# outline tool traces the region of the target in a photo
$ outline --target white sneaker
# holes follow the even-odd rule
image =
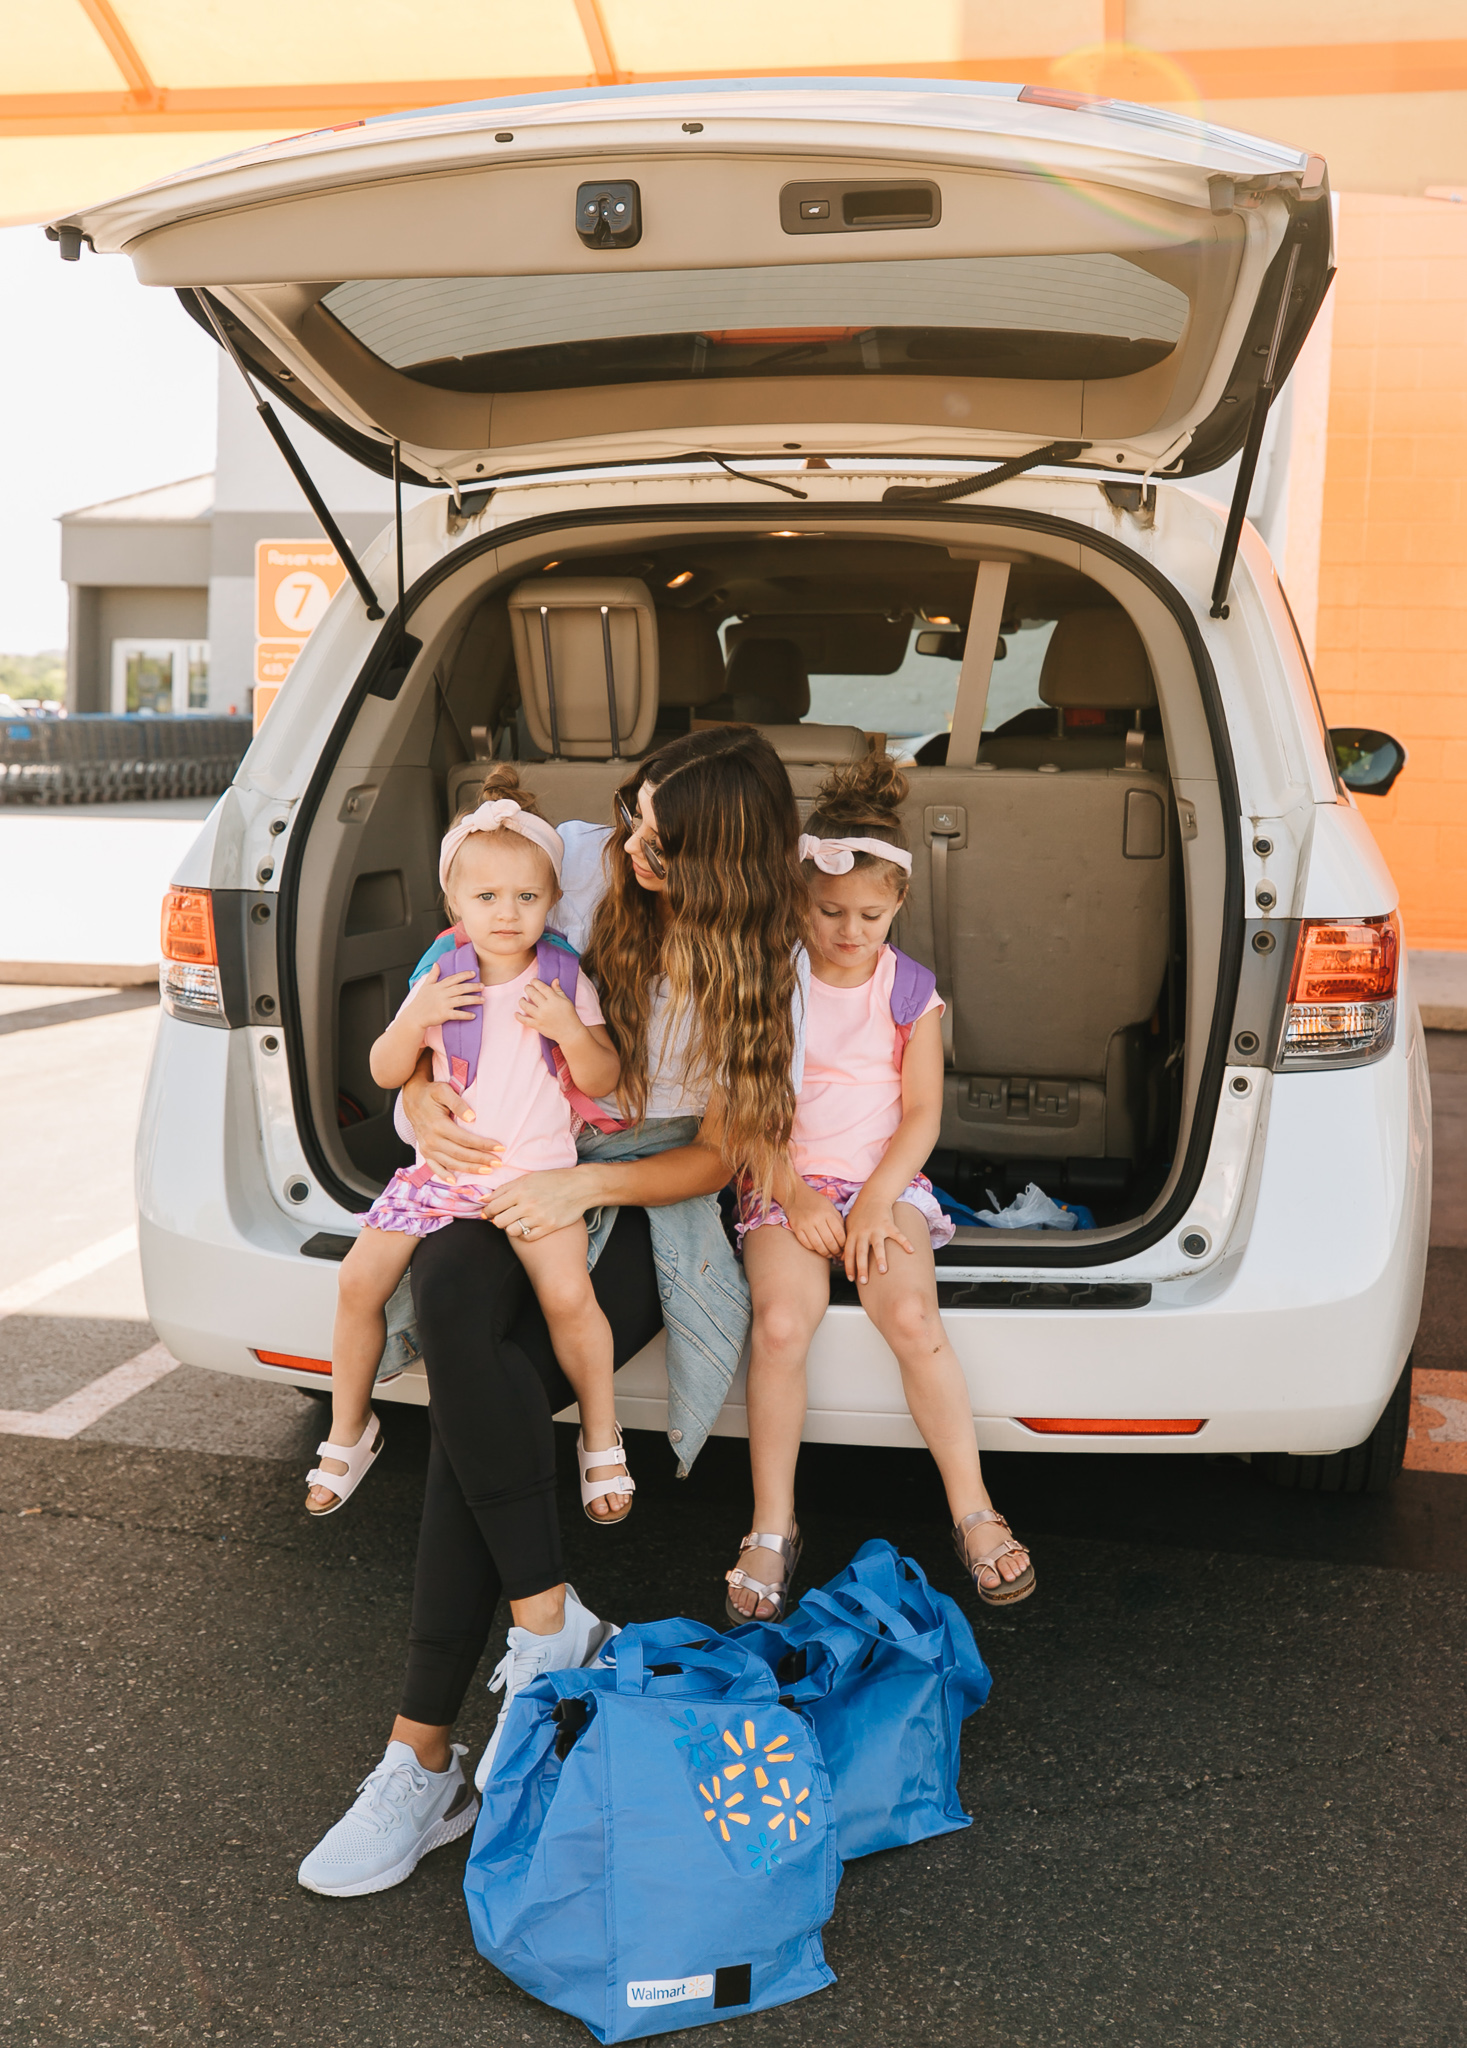
[[[617,1625],[602,1621],[580,1603],[573,1588],[567,1585],[563,1628],[555,1635],[539,1635],[520,1627],[509,1628],[506,1653],[495,1670],[488,1687],[491,1692],[503,1690],[505,1696],[500,1712],[474,1776],[475,1787],[483,1793],[504,1729],[510,1704],[519,1691],[545,1671],[586,1667],[596,1662],[609,1642],[621,1632]]]
[[[316,1893],[333,1897],[355,1897],[390,1888],[406,1879],[425,1854],[460,1837],[475,1824],[480,1802],[465,1778],[461,1760],[466,1746],[454,1744],[450,1767],[440,1774],[426,1771],[408,1744],[394,1740],[387,1747],[382,1760],[361,1784],[356,1802],[304,1859],[298,1871],[298,1883]]]

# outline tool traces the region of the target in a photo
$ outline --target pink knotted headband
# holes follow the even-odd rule
[[[449,869],[458,851],[470,835],[505,829],[515,832],[539,846],[550,859],[557,883],[560,883],[564,854],[564,844],[560,834],[545,820],[527,811],[515,800],[505,798],[484,803],[453,825],[442,841],[439,868],[440,886],[447,892]]]
[[[823,839],[810,834],[801,834],[798,843],[798,856],[801,861],[810,860],[821,871],[830,875],[840,875],[852,871],[856,853],[865,853],[896,865],[909,875],[912,869],[912,857],[909,852],[893,844],[866,838]]]

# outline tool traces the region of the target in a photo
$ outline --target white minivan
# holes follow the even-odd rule
[[[1351,792],[1388,788],[1405,755],[1386,734],[1326,732],[1303,648],[1266,549],[1241,516],[1264,422],[1332,276],[1330,195],[1320,159],[1141,107],[1007,85],[929,81],[755,80],[570,91],[374,120],[226,158],[55,225],[63,253],[125,251],[143,283],[176,289],[256,388],[377,470],[438,488],[367,550],[308,643],[164,905],[163,1015],[137,1151],[142,1254],[151,1319],[181,1360],[319,1390],[327,1368],[338,1258],[403,1150],[366,1058],[442,919],[435,848],[493,758],[517,758],[551,817],[604,820],[636,757],[705,720],[763,726],[806,807],[829,768],[880,745],[907,761],[914,880],[897,938],[936,970],[951,1026],[937,1185],[972,1210],[1036,1184],[1093,1222],[1070,1233],[963,1226],[937,1260],[982,1449],[1237,1453],[1289,1486],[1376,1491],[1400,1466],[1428,1236],[1430,1090],[1390,877]],[[893,1359],[840,1285],[810,1359],[810,1440],[916,1445]],[[624,1423],[666,1427],[660,1340],[617,1376]],[[1193,481],[1243,454],[1231,514]],[[385,1399],[424,1400],[420,1367],[384,1387]],[[719,1428],[743,1433],[741,1380]]]

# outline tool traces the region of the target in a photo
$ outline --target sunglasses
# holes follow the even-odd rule
[[[618,792],[615,797],[615,808],[624,831],[628,837],[645,830],[644,820],[630,810],[623,796]],[[648,867],[657,879],[666,880],[668,873],[666,862],[662,852],[651,841],[644,837],[642,844],[642,853]]]

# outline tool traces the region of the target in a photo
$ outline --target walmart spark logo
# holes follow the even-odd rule
[[[793,1769],[794,1759],[787,1732],[761,1745],[752,1719],[743,1722],[743,1743],[730,1730],[723,1731],[721,1740],[733,1760],[724,1760],[709,1782],[699,1780],[698,1789],[705,1803],[704,1820],[716,1825],[724,1842],[731,1841],[730,1825],[752,1829],[757,1822],[760,1832],[745,1842],[756,1870],[771,1871],[780,1861],[778,1849],[786,1827],[790,1843],[798,1840],[800,1826],[810,1826],[807,1784],[794,1791],[789,1775],[780,1775],[783,1768]],[[704,1736],[717,1735],[710,1726],[698,1732]]]
[[[694,1711],[688,1708],[681,1717],[671,1716],[673,1726],[682,1730],[675,1742],[675,1749],[687,1749],[690,1761],[699,1768],[711,1769],[717,1759],[713,1745],[717,1743],[718,1731],[713,1722],[706,1723],[700,1728]]]

